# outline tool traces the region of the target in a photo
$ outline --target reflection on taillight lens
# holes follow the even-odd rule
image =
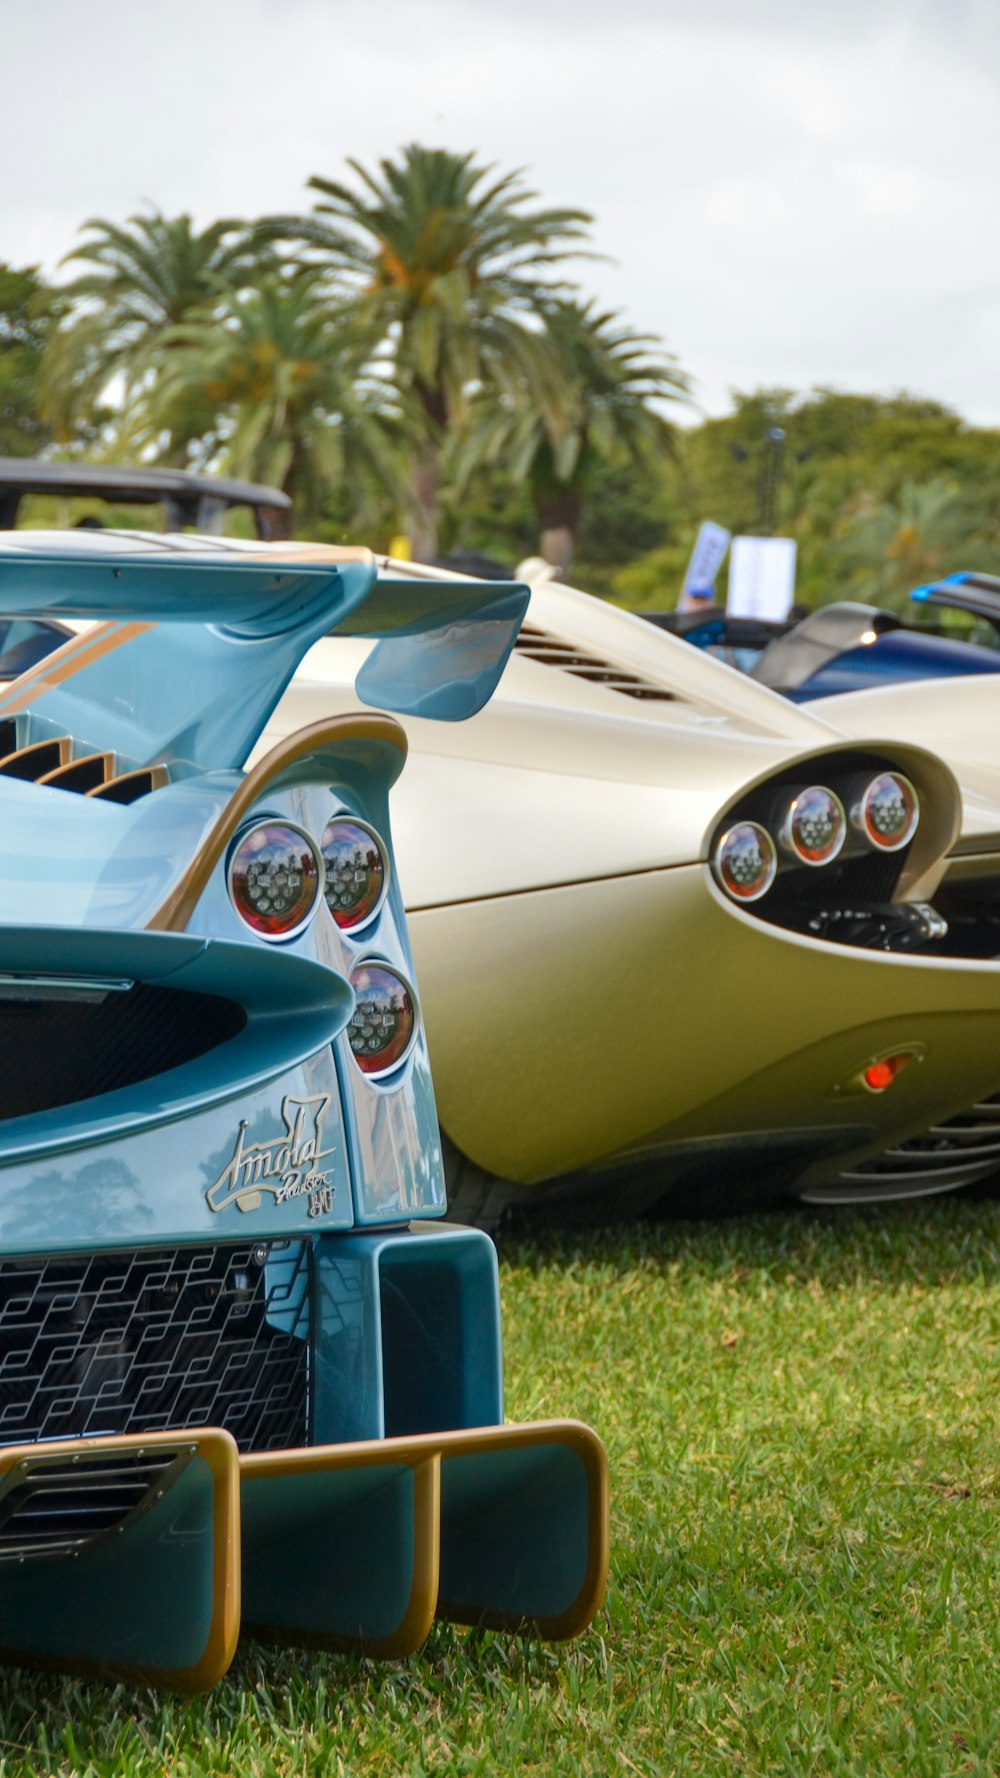
[[[263,821],[248,830],[239,840],[231,858],[228,874],[230,896],[239,915],[253,931],[264,938],[287,938],[300,929],[310,917],[318,898],[323,867],[311,839],[304,831],[287,822]]]
[[[765,828],[754,822],[742,822],[729,829],[717,844],[714,860],[715,871],[722,886],[735,900],[751,902],[763,897],[773,883],[777,867],[776,846]]]
[[[354,1058],[362,1072],[370,1077],[386,1073],[400,1064],[412,1045],[416,1028],[416,1015],[411,991],[401,976],[384,964],[368,962],[357,967],[349,977],[356,999],[356,1006],[348,1027],[348,1039]]]
[[[874,779],[864,792],[855,822],[871,844],[882,851],[896,851],[906,845],[913,836],[919,822],[919,803],[916,790],[909,780],[897,773],[883,773]]]
[[[783,841],[799,860],[812,866],[823,865],[833,861],[843,846],[846,833],[846,819],[843,805],[835,794],[824,786],[812,786],[798,793],[789,808],[782,834]]]
[[[387,867],[382,845],[374,831],[359,821],[345,816],[332,819],[323,832],[321,847],[325,869],[324,895],[328,907],[337,925],[346,931],[370,920],[381,904],[387,883]]]

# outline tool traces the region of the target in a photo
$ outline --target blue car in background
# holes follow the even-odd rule
[[[1000,578],[962,571],[915,590],[911,597],[926,609],[939,608],[962,613],[970,639],[915,624],[873,606],[845,601],[833,603],[781,624],[729,616],[719,607],[684,612],[642,613],[658,627],[708,651],[798,703],[910,681],[1000,672]]]
[[[587,1624],[601,1598],[607,1559],[607,1470],[596,1435],[574,1422],[504,1425],[496,1254],[483,1233],[442,1224],[445,1196],[433,1087],[389,824],[388,791],[405,766],[406,738],[389,710],[456,721],[482,707],[504,667],[528,599],[517,584],[395,583],[365,550],[81,529],[0,534],[0,622],[39,626],[57,645],[0,694],[0,1046],[0,1646],[6,1659],[76,1671],[118,1673],[185,1690],[210,1686],[228,1667],[241,1627],[280,1641],[396,1656],[419,1645],[434,1616],[568,1637]],[[247,772],[243,765],[308,647],[331,630],[378,637],[357,686],[380,710],[324,720],[284,740]]]

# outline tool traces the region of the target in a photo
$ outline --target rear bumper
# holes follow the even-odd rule
[[[212,1427],[15,1447],[0,1452],[0,1657],[85,1674],[118,1675],[182,1691],[203,1690],[224,1675],[242,1630],[285,1642],[396,1658],[419,1647],[435,1617],[495,1628],[531,1627],[550,1639],[568,1638],[587,1626],[602,1600],[608,1557],[608,1467],[599,1439],[576,1421],[551,1421],[241,1456],[229,1434]]]
[[[241,1625],[270,1639],[396,1657],[420,1645],[434,1616],[492,1627],[530,1626],[557,1640],[583,1629],[600,1602],[607,1565],[608,1475],[602,1446],[590,1430],[570,1421],[504,1427],[497,1256],[480,1231],[430,1224],[395,1230],[267,1242],[53,1254],[0,1261],[0,1657],[72,1671],[117,1673],[188,1691],[211,1685],[229,1665]]]

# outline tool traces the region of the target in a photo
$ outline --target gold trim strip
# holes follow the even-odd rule
[[[34,703],[36,699],[104,656],[153,627],[152,623],[136,622],[123,625],[117,622],[101,624],[72,638],[14,681],[6,695],[0,697],[0,716],[13,715]]]
[[[239,1634],[241,1578],[239,1495],[239,1454],[233,1438],[220,1428],[176,1429],[162,1432],[23,1444],[0,1449],[0,1476],[25,1458],[33,1457],[98,1456],[105,1454],[145,1451],[163,1446],[193,1445],[209,1467],[213,1486],[213,1603],[208,1637],[202,1654],[191,1666],[181,1669],[146,1669],[104,1660],[68,1660],[10,1647],[0,1648],[0,1660],[85,1677],[114,1675],[181,1692],[196,1692],[209,1689],[225,1674],[233,1659]]]
[[[148,930],[184,931],[196,905],[232,837],[271,781],[312,753],[351,739],[369,739],[391,743],[406,757],[407,743],[404,730],[392,717],[374,714],[338,716],[303,728],[276,745],[245,777],[225,806],[215,824],[171,892],[146,924]]]

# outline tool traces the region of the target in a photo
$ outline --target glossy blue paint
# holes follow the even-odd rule
[[[923,584],[911,590],[910,597],[917,602],[925,602],[933,595],[939,593],[946,593],[949,588],[965,586],[972,576],[970,571],[960,571],[944,577],[936,582]]]
[[[503,1419],[503,1385],[497,1260],[492,1242],[481,1231],[434,1224],[407,1230],[359,1233],[346,1240],[320,1237],[315,1249],[317,1324],[314,1328],[313,1441],[318,1444],[496,1424]]]
[[[882,631],[871,644],[846,650],[787,695],[795,702],[806,702],[843,693],[869,689],[873,686],[914,681],[1000,673],[1000,655],[975,645],[903,629]]]
[[[445,625],[418,633],[413,624],[379,642],[357,675],[357,695],[367,704],[399,713],[451,721],[464,720],[478,712],[492,696],[509,657],[531,596],[528,588],[517,584],[506,586],[498,597],[497,583],[486,583],[473,589],[463,588],[467,603],[489,597],[491,602],[463,616],[457,611]],[[417,582],[400,583],[409,595]]]

